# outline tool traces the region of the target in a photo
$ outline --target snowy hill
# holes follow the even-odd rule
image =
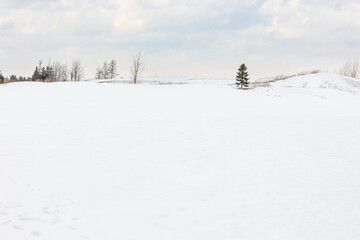
[[[283,80],[275,81],[270,85],[277,88],[281,87],[292,88],[299,88],[312,89],[312,90],[320,88],[323,89],[332,89],[341,91],[345,92],[356,93],[360,93],[360,80],[342,76],[336,74],[328,73],[319,73],[315,74],[310,74],[302,76],[297,76],[293,77]]]
[[[311,239],[317,240],[360,239],[360,151],[358,147],[360,140],[360,99],[357,80],[326,73],[314,74],[269,83],[269,87],[260,87],[246,91],[241,91],[221,80],[217,80],[220,84],[206,84],[206,80],[197,81],[197,84],[130,85],[124,84],[100,84],[95,81],[72,83],[13,83],[0,86],[0,239],[12,240],[31,239],[57,240],[104,239],[108,240],[129,239],[183,240],[272,239],[296,240]]]

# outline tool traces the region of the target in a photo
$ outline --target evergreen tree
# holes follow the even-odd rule
[[[4,82],[5,78],[4,77],[2,74],[1,68],[0,70],[0,84]]]
[[[36,81],[40,79],[40,75],[38,67],[37,66],[33,74],[32,79],[34,81]]]
[[[46,71],[45,67],[42,67],[40,77],[41,81],[43,81],[44,82],[46,78]]]
[[[249,77],[248,79],[249,74],[248,74],[246,65],[244,64],[242,64],[238,69],[237,75],[236,78],[236,84],[238,88],[240,86],[241,88],[246,87],[248,87],[249,83]]]
[[[10,78],[11,81],[17,81],[18,80],[16,76],[17,75],[11,75]]]
[[[47,66],[46,68],[43,68],[43,72],[42,75],[43,75],[42,77],[43,81],[51,82],[54,81],[54,72],[52,67]]]

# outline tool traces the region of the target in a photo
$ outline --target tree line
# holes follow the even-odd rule
[[[84,68],[82,65],[80,60],[74,59],[70,66],[66,64],[61,63],[57,61],[51,63],[50,60],[47,66],[44,66],[42,60],[39,60],[38,66],[36,66],[33,74],[31,78],[32,81],[51,82],[56,82],[75,81],[79,81],[83,78],[84,74]]]
[[[40,60],[38,66],[36,66],[32,77],[25,77],[13,75],[5,78],[0,68],[0,84],[6,81],[32,81],[53,82],[76,81],[81,81],[84,77],[84,68],[80,60],[74,59],[70,66],[61,63],[57,61],[48,63],[47,66],[43,65],[42,59]],[[130,67],[130,78],[135,85],[138,81],[139,77],[145,68],[145,63],[141,50],[132,56]],[[109,63],[105,61],[102,66],[96,69],[95,79],[115,79],[118,75],[118,66],[115,60],[111,60]],[[355,60],[346,62],[340,69],[338,72],[341,75],[360,79],[360,63],[356,58]],[[237,87],[244,88],[248,88],[249,84],[249,74],[245,64],[241,64],[237,71],[235,83]]]
[[[49,61],[47,65],[44,65],[42,60],[39,60],[38,64],[35,68],[33,73],[31,77],[17,77],[13,75],[9,78],[5,78],[2,73],[0,68],[0,83],[3,83],[5,80],[10,81],[28,81],[51,82],[81,81],[84,77],[84,68],[80,60],[74,59],[70,65],[56,61],[53,62]],[[98,67],[95,74],[95,79],[115,79],[118,75],[118,66],[115,60],[108,61],[110,62],[105,61],[102,66]],[[132,57],[130,68],[130,77],[133,83],[136,84],[141,74],[144,70],[145,65],[143,55],[141,51],[140,51]]]
[[[145,63],[143,55],[141,51],[139,51],[132,57],[130,67],[130,78],[135,85],[138,81],[139,77],[141,74],[145,69]],[[97,68],[95,76],[95,79],[113,79],[117,77],[118,75],[118,66],[115,60],[111,60],[109,63],[105,61],[102,66]]]

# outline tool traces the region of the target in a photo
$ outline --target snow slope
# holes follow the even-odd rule
[[[270,87],[242,91],[226,85],[215,84],[151,85],[101,84],[94,82],[66,83],[13,83],[0,86],[0,239],[13,240],[33,239],[60,240],[98,239],[115,240],[122,239],[171,240],[268,239],[318,240],[359,239],[360,235],[360,111],[360,96],[352,92],[323,88],[313,82],[302,88],[303,81],[330,81],[327,73],[274,83]],[[330,75],[337,81],[342,82],[336,75]]]
[[[338,90],[344,92],[348,92],[356,94],[360,93],[360,80],[342,76],[336,74],[328,73],[319,73],[317,74],[312,74],[301,76],[292,77],[288,79],[282,80],[277,81],[271,84],[274,87],[300,88],[304,88],[313,90],[317,90],[320,88],[327,89],[331,89]]]

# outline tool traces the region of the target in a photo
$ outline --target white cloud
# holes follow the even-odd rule
[[[360,3],[357,1],[329,1],[321,0],[317,1],[307,0],[268,0],[260,6],[258,11],[264,20],[245,29],[241,29],[233,31],[227,31],[222,37],[234,54],[247,61],[249,61],[253,68],[258,69],[265,75],[275,75],[278,73],[293,73],[298,71],[307,70],[318,68],[325,70],[334,70],[346,60],[360,57],[360,19],[357,14],[360,10]]]
[[[69,61],[73,58],[83,59],[88,69],[88,76],[91,77],[96,66],[106,60],[114,58],[125,64],[134,51],[141,49],[147,52],[148,58],[157,58],[150,65],[150,73],[171,74],[175,71],[199,74],[213,71],[221,73],[231,72],[239,62],[248,61],[256,71],[258,76],[271,74],[282,71],[280,67],[290,63],[289,72],[296,68],[300,71],[312,64],[333,66],[347,56],[359,54],[360,20],[356,15],[360,10],[360,5],[357,1],[299,0],[249,0],[245,1],[233,0],[201,0],[197,1],[185,0],[71,0],[2,0],[0,4],[0,29],[2,33],[0,40],[2,55],[0,65],[14,73],[29,74],[39,58],[45,59],[50,58],[63,61]],[[127,67],[123,66],[123,75],[127,76]],[[170,59],[176,62],[176,66],[172,68]]]
[[[280,0],[269,0],[264,3],[260,9],[260,12],[271,17],[271,24],[267,25],[267,30],[274,34],[275,37],[282,38],[292,38],[322,41],[354,40],[360,38],[360,19],[357,14],[360,10],[360,3],[357,1],[344,1],[339,4],[332,4],[327,1],[315,1],[293,0],[288,1]],[[348,29],[354,32],[350,36]]]

